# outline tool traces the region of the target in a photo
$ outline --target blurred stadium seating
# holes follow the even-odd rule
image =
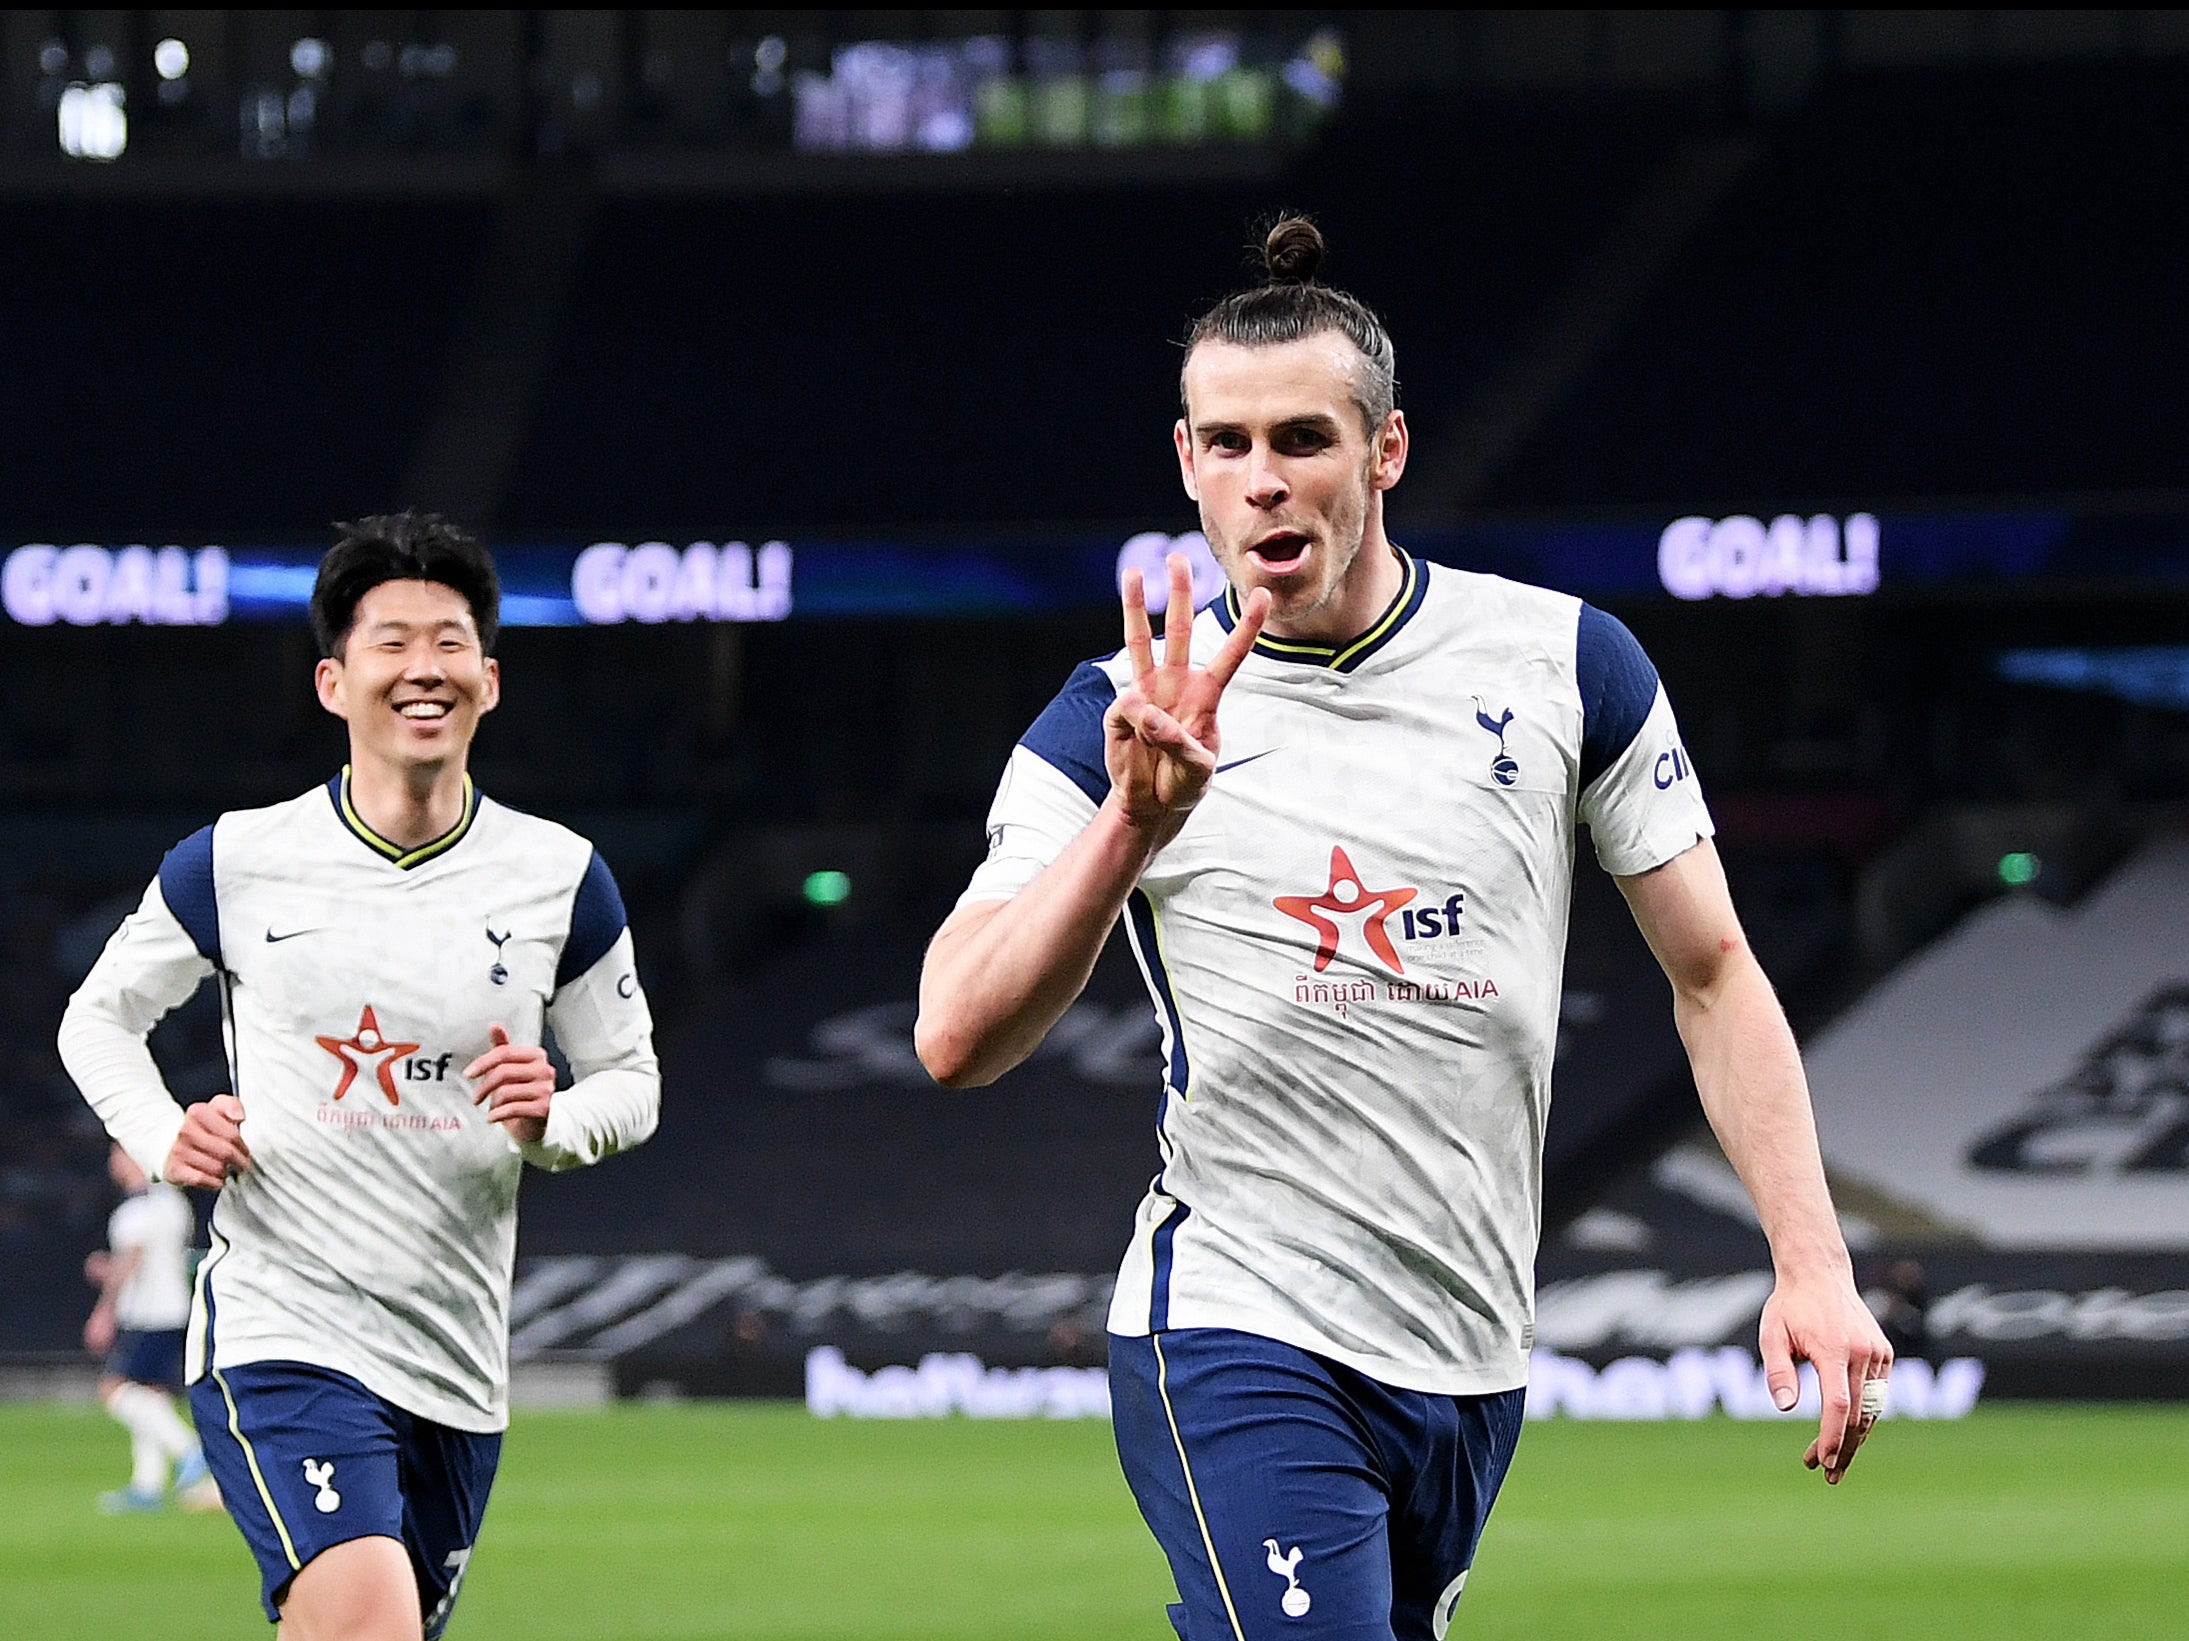
[[[38,254],[0,259],[0,543],[317,543],[330,520],[411,501],[449,505],[503,546],[768,535],[899,543],[911,564],[977,528],[1037,556],[1062,539],[1191,529],[1166,440],[1183,321],[1240,277],[1252,219],[1284,204],[1315,209],[1335,244],[1331,271],[1389,319],[1417,444],[1393,533],[1875,508],[2103,514],[2164,573],[1999,573],[1859,599],[1604,597],[1659,661],[1712,795],[1742,914],[1816,1057],[1825,1140],[1867,1271],[1912,1250],[1970,1328],[1985,1294],[2184,1290],[2180,1149],[2143,1206],[2083,1181],[2145,1238],[2018,1234],[2019,1207],[1975,1232],[1851,1138],[1895,1134],[1948,1078],[1886,1087],[1879,1063],[2000,1052],[1994,1033],[1936,1034],[1931,978],[1962,961],[2012,1018],[2050,1021],[2069,1060],[2183,975],[2162,952],[2100,1001],[2058,983],[2130,916],[2178,929],[2179,874],[2154,879],[2189,793],[2189,714],[2155,685],[2179,653],[2189,516],[2178,453],[2189,338],[2172,291],[2189,58],[2182,13],[1601,13],[1095,14],[891,13],[906,59],[855,58],[884,13],[335,13],[310,37],[293,14],[11,12],[0,45],[0,238]],[[1129,961],[1113,950],[1063,1037],[992,1092],[929,1087],[907,1049],[919,950],[980,850],[980,820],[1008,746],[1078,659],[1111,648],[1115,616],[1098,597],[1008,618],[936,614],[510,630],[507,699],[479,743],[481,787],[595,836],[630,900],[669,1075],[665,1140],[614,1168],[528,1192],[520,1346],[623,1356],[626,1380],[784,1389],[808,1344],[837,1342],[864,1366],[966,1341],[999,1360],[1077,1360],[1152,1152],[1153,1042]],[[169,844],[224,807],[278,799],[324,778],[341,742],[306,694],[311,640],[295,620],[195,630],[0,624],[0,1238],[12,1274],[0,1352],[71,1348],[106,1201],[100,1142],[51,1049],[59,1005]],[[1547,1182],[1546,1281],[1620,1287],[1635,1317],[1676,1286],[1752,1276],[1763,1253],[1696,1118],[1660,981],[1611,885],[1586,874],[1577,898]],[[797,98],[992,37],[1008,48],[960,151],[878,136],[855,153],[799,132]],[[1256,96],[1299,82],[1263,121],[1038,134],[1079,96]],[[103,75],[127,88],[131,148],[108,163],[56,151],[60,96]],[[155,1040],[179,1094],[220,1086],[217,1019],[202,998]],[[2189,1326],[2156,1299],[2135,1313],[2148,1388]],[[1564,1344],[1592,1360],[1675,1343],[1611,1324]],[[2065,1072],[2014,1058],[1988,1085],[2018,1102]],[[189,43],[188,97],[150,55],[167,28]],[[849,896],[823,905],[805,886],[833,870]]]

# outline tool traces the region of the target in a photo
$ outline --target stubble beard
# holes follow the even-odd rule
[[[1287,591],[1271,585],[1271,619],[1287,627],[1314,620],[1339,598],[1363,548],[1370,487],[1365,465],[1356,486],[1340,499],[1316,541],[1316,549],[1327,554],[1327,569],[1316,585]],[[1236,593],[1246,583],[1242,573],[1252,565],[1243,549],[1226,539],[1203,508],[1203,534]]]

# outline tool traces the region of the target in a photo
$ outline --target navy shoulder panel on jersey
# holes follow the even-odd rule
[[[1112,787],[1103,756],[1103,716],[1118,694],[1112,679],[1094,662],[1084,662],[1077,667],[1064,686],[1027,731],[1019,743],[1065,775],[1094,802],[1100,805]]]
[[[1658,673],[1630,631],[1614,617],[1585,603],[1580,607],[1576,645],[1577,678],[1583,709],[1583,730],[1579,774],[1579,788],[1584,790],[1626,750],[1647,720],[1658,690]]]
[[[627,925],[626,910],[613,875],[596,849],[592,855],[573,901],[570,926],[558,965],[555,983],[557,989],[586,973],[611,949]]]
[[[190,835],[165,854],[157,873],[163,900],[203,956],[218,968],[222,967],[219,916],[214,880],[213,849],[214,828],[209,825]]]

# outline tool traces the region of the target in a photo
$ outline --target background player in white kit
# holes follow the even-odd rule
[[[1080,668],[1015,749],[989,819],[990,855],[927,954],[916,1043],[929,1071],[954,1087],[988,1082],[1025,1057],[1076,996],[1121,913],[1161,1023],[1166,1064],[1158,1174],[1144,1200],[1111,1307],[1111,1375],[1119,1456],[1178,1582],[1173,1621],[1186,1641],[1443,1637],[1518,1436],[1529,1347],[1541,1162],[1578,820],[1664,966],[1704,1107],[1756,1203],[1777,1267],[1760,1339],[1774,1398],[1793,1406],[1800,1359],[1818,1370],[1824,1415],[1804,1460],[1838,1481],[1867,1431],[1860,1394],[1891,1354],[1858,1296],[1825,1184],[1797,1048],[1732,909],[1697,785],[1655,670],[1623,626],[1571,597],[1416,562],[1385,537],[1382,496],[1403,474],[1408,443],[1389,338],[1363,303],[1315,281],[1321,235],[1295,218],[1268,236],[1269,283],[1220,302],[1189,335],[1176,454],[1230,589],[1196,618],[1184,559],[1172,558],[1163,650],[1157,658],[1137,576],[1127,576],[1125,651]]]
[[[191,1305],[191,1259],[198,1227],[189,1201],[178,1188],[151,1180],[121,1146],[110,1148],[109,1174],[126,1195],[109,1218],[108,1248],[87,1258],[86,1275],[100,1290],[84,1329],[85,1347],[108,1358],[99,1386],[100,1403],[131,1434],[132,1472],[128,1486],[100,1496],[100,1509],[111,1514],[154,1511],[166,1505],[171,1484],[176,1503],[189,1510],[219,1509],[219,1490],[209,1474],[198,1440],[176,1409],[176,1395],[183,1383],[185,1332]]]
[[[177,846],[69,1005],[60,1036],[66,1065],[117,1141],[156,1178],[220,1190],[190,1326],[188,1376],[209,1463],[261,1567],[264,1608],[292,1641],[414,1641],[445,1626],[481,1521],[507,1420],[508,1307],[520,1169],[584,1165],[645,1140],[658,1119],[658,1072],[620,895],[605,865],[584,838],[480,797],[466,771],[478,720],[499,701],[497,577],[485,550],[434,515],[392,514],[351,525],[322,562],[312,602],[320,703],[347,723],[351,761],[326,787],[265,809],[232,812]],[[235,1091],[183,1109],[165,1092],[144,1035],[210,975],[220,984]],[[560,1092],[541,1035],[551,1025],[575,1079]]]

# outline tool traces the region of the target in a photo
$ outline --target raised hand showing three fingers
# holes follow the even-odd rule
[[[1217,707],[1223,692],[1262,630],[1270,606],[1267,592],[1258,590],[1249,597],[1238,623],[1205,669],[1191,666],[1191,636],[1194,617],[1190,566],[1182,554],[1167,559],[1170,593],[1165,616],[1165,650],[1157,662],[1140,572],[1127,571],[1123,592],[1125,644],[1133,666],[1133,683],[1119,694],[1105,715],[1105,760],[1115,798],[1127,823],[1160,831],[1166,842],[1182,825],[1215,773],[1218,748]]]

